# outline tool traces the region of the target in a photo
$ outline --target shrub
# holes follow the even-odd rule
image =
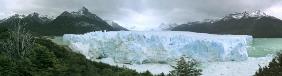
[[[278,53],[276,57],[270,62],[268,66],[262,67],[258,68],[260,69],[255,73],[255,76],[282,76],[282,53]]]
[[[170,76],[200,76],[201,74],[201,72],[202,70],[198,68],[199,63],[195,60],[191,58],[187,58],[188,60],[186,61],[183,55],[180,59],[179,61],[178,59],[176,66],[174,66],[172,67],[176,70],[171,71],[169,75]]]

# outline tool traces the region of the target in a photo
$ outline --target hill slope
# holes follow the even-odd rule
[[[63,46],[58,45],[47,39],[39,37],[31,37],[33,43],[33,39],[34,40],[34,44],[29,47],[26,47],[31,50],[24,50],[27,48],[19,48],[25,46],[29,46],[27,45],[21,45],[21,44],[26,44],[32,42],[27,41],[21,42],[23,41],[14,41],[10,38],[28,39],[24,36],[28,35],[23,33],[17,34],[18,36],[11,35],[10,31],[9,30],[4,28],[0,28],[0,62],[0,75],[3,76],[153,76],[149,73],[137,73],[136,71],[125,68],[121,68],[97,62],[92,61],[87,59],[83,55],[73,52],[68,48]],[[13,48],[17,49],[16,46],[20,50],[14,50],[5,48],[3,47],[7,47],[7,45],[9,45]],[[12,44],[15,43],[19,43],[20,45],[18,47],[17,44]],[[11,44],[10,44],[10,40],[12,42]]]
[[[117,23],[113,21],[107,20],[106,22],[114,28],[112,29],[118,30],[129,31],[129,30],[121,26]]]
[[[266,15],[266,14],[259,11],[255,11],[257,12],[249,13],[247,12],[230,14],[219,20],[216,20],[204,22],[196,22],[185,24],[183,24],[172,29],[174,31],[188,31],[205,33],[220,34],[225,34],[244,35],[251,35],[254,37],[269,37],[271,38],[282,37],[282,30],[281,32],[282,26],[282,22],[280,19],[270,16]]]
[[[126,29],[122,27],[121,26],[117,28],[113,26],[112,26],[102,19],[96,15],[91,13],[87,8],[83,7],[83,8],[76,12],[70,12],[66,11],[61,14],[56,18],[53,20],[46,17],[42,17],[37,13],[30,14],[26,16],[22,15],[17,15],[12,16],[9,18],[2,21],[1,20],[0,26],[12,28],[15,23],[19,23],[20,21],[20,24],[25,25],[25,28],[37,35],[51,35],[56,36],[66,34],[80,34],[88,32],[97,31],[105,31],[103,30],[112,31],[117,31]]]

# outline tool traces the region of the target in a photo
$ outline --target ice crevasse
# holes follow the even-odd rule
[[[80,53],[84,55],[89,59],[93,60],[103,58],[112,58],[114,62],[119,63],[139,64],[148,63],[168,63],[174,61],[180,57],[184,55],[189,56],[197,60],[205,62],[220,61],[239,61],[246,60],[248,57],[247,49],[249,44],[253,40],[252,36],[244,35],[220,35],[201,33],[188,32],[172,31],[138,31],[112,31],[106,32],[99,31],[95,32],[92,32],[84,34],[77,35],[73,34],[65,34],[63,37],[64,41],[70,43],[69,47],[74,51]]]

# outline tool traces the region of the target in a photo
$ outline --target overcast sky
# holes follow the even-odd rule
[[[83,6],[87,7],[90,11],[96,14],[106,20],[112,20],[117,22],[125,27],[130,28],[137,30],[141,30],[153,28],[158,27],[162,23],[179,23],[177,24],[185,23],[191,21],[197,21],[205,19],[211,19],[220,18],[227,14],[235,12],[249,11],[260,10],[264,11],[269,14],[282,19],[282,0],[0,0],[0,18],[4,18],[12,14],[18,13],[21,14],[25,14],[34,12],[38,12],[43,15],[56,16],[65,11],[75,11],[79,9]]]

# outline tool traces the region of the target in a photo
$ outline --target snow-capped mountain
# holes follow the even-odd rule
[[[224,17],[223,20],[234,19],[250,18],[255,18],[253,17],[258,18],[266,17],[269,16],[265,13],[259,10],[252,12],[247,12],[247,11],[240,13],[237,12],[235,13],[230,14]]]
[[[105,21],[101,18],[96,15],[91,13],[87,8],[84,7],[77,11],[71,12],[66,11],[64,12],[54,19],[50,19],[46,17],[42,16],[41,16],[37,13],[33,13],[26,16],[24,15],[19,15],[17,14],[6,19],[0,23],[1,26],[6,26],[10,27],[16,24],[13,24],[19,21],[23,24],[25,24],[29,27],[25,27],[34,33],[38,34],[39,35],[54,35],[73,34],[80,34],[88,32],[97,31],[102,31],[106,30],[109,31],[113,31],[126,30],[122,27],[117,25],[112,26],[110,25]]]
[[[3,22],[8,22],[14,20],[20,19],[24,20],[28,21],[27,20],[35,22],[44,23],[49,22],[52,20],[46,17],[47,16],[42,16],[39,14],[35,12],[31,14],[29,14],[26,16],[27,15],[22,15],[16,14],[8,18],[3,20]]]
[[[175,23],[171,24],[169,24],[161,23],[159,27],[160,29],[161,30],[166,31],[173,30],[171,29],[178,26],[179,25]]]
[[[65,33],[57,33],[61,35],[67,33],[82,33],[94,31],[99,31],[103,30],[114,31],[114,29],[112,27],[99,17],[94,14],[93,14],[90,12],[84,6],[83,8],[76,12],[70,12],[66,11],[64,12],[55,19],[50,25],[53,25],[54,28],[59,30],[61,29],[65,29]]]
[[[37,13],[36,12],[31,14],[30,14],[25,17],[25,18],[31,20],[29,21],[37,22],[43,24],[44,24],[48,23],[52,21],[52,19],[49,19],[49,18],[45,16],[41,16]]]
[[[110,25],[116,30],[129,31],[129,30],[123,27],[117,23],[113,21],[109,20],[106,20],[106,22]]]
[[[185,24],[180,25],[172,29],[174,31],[188,31],[205,33],[220,34],[227,34],[246,35],[251,35],[255,37],[282,37],[282,31],[279,30],[282,29],[282,21],[279,19],[272,16],[267,15],[264,13],[260,11],[256,11],[254,12],[250,12],[236,13],[230,14],[222,18],[223,19],[209,21],[203,22],[193,22]]]
[[[26,16],[24,15],[20,15],[16,14],[6,19],[5,18],[1,24],[0,22],[0,26],[5,27],[13,28],[18,23],[25,26],[23,27],[27,29],[28,29],[33,32],[38,32],[43,30],[45,30],[41,28],[46,24],[50,23],[53,20],[51,19],[50,19],[44,16],[42,16],[35,12],[35,13],[30,14]]]

